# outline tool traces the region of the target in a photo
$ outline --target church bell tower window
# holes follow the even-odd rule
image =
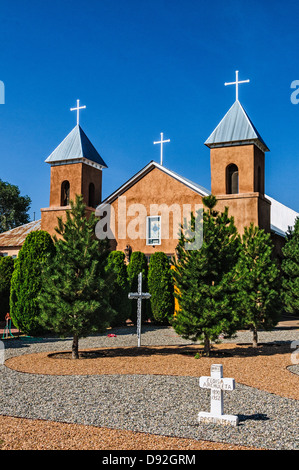
[[[226,183],[227,189],[227,194],[238,194],[239,192],[239,174],[237,165],[233,164],[231,164],[227,167],[226,171],[226,175],[227,185]]]
[[[90,183],[89,186],[89,193],[88,206],[94,208],[95,206],[95,187],[93,183]]]
[[[62,182],[61,189],[61,206],[65,206],[69,205],[70,201],[70,185],[69,181],[66,180]]]

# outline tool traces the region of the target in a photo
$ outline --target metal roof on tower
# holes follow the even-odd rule
[[[242,106],[237,99],[204,144],[210,148],[222,146],[235,145],[242,145],[253,143],[261,147],[264,152],[270,151]]]
[[[61,163],[75,163],[81,161],[90,162],[99,166],[102,168],[107,168],[106,164],[82,129],[78,123],[73,129],[58,146],[45,161],[46,162],[53,165]]]

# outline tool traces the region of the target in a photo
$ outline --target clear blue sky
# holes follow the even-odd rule
[[[107,196],[151,160],[159,161],[159,146],[152,144],[162,133],[172,141],[164,146],[164,162],[165,166],[210,189],[210,166],[209,151],[204,142],[236,99],[234,87],[225,87],[224,82],[234,80],[237,69],[240,79],[250,79],[250,83],[240,86],[240,101],[270,149],[266,156],[266,193],[299,212],[299,106],[291,103],[291,83],[299,78],[299,5],[297,1],[259,0],[196,1],[192,0],[50,0],[0,0],[0,78],[5,84],[5,104],[0,106],[0,178],[19,186],[22,194],[28,194],[32,198],[31,217],[40,218],[40,208],[49,205],[50,166],[43,162],[76,124],[76,114],[70,111],[77,99],[88,108],[81,112],[80,124],[109,167],[103,171],[103,197]]]

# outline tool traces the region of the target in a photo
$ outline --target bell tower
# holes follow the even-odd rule
[[[236,100],[232,106],[204,144],[210,148],[211,176],[211,193],[217,197],[219,210],[223,210],[225,206],[229,206],[229,215],[234,216],[235,222],[240,234],[251,222],[270,233],[270,209],[271,203],[265,196],[265,154],[269,150],[247,114],[238,99],[238,84],[244,82],[239,82],[237,75],[235,83],[228,83],[236,85]]]
[[[50,192],[50,196],[49,207],[41,209],[41,230],[47,231],[52,235],[56,234],[55,227],[57,227],[57,217],[64,217],[67,210],[70,209],[70,201],[75,199],[75,195],[83,195],[83,199],[86,205],[86,214],[94,212],[96,207],[100,204],[102,196],[102,169],[107,167],[107,166],[82,129],[79,123],[79,109],[84,109],[77,104],[77,124],[73,129],[51,154],[45,161],[51,165]]]

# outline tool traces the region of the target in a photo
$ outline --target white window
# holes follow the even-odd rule
[[[147,218],[146,239],[146,244],[149,245],[160,245],[161,243],[161,216],[148,216]]]

